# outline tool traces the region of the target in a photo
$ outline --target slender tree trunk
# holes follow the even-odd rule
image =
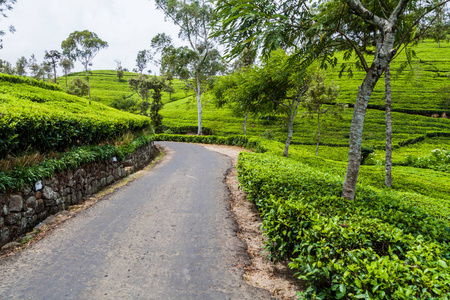
[[[68,76],[69,75],[65,74],[65,85],[67,89],[68,83]]]
[[[90,88],[89,77],[87,67],[86,69],[86,76],[88,87],[89,102],[90,100],[91,102],[91,95]]]
[[[361,158],[361,150],[364,120],[367,108],[370,97],[377,82],[385,68],[386,64],[376,58],[368,71],[362,84],[359,88],[353,114],[350,131],[349,148],[348,165],[343,187],[342,197],[348,199],[354,199],[356,186],[359,173]]]
[[[296,109],[295,109],[292,107],[290,107],[289,121],[288,126],[288,133],[287,138],[285,142],[285,146],[283,154],[283,156],[288,157],[288,153],[290,144],[292,139],[293,133],[293,125],[296,114]]]
[[[385,71],[385,85],[386,109],[385,107],[386,115],[386,146],[385,169],[385,183],[387,187],[392,187],[392,179],[391,175],[392,163],[392,137],[391,102],[391,87],[390,68],[390,64],[388,64]]]
[[[246,111],[245,114],[245,116],[243,124],[243,135],[246,135],[247,131],[247,129],[246,131],[247,127],[248,113],[250,112]]]
[[[54,63],[53,67],[54,71],[54,83],[57,84],[56,70],[56,66]]]
[[[320,135],[320,111],[318,111],[318,126],[317,141],[316,152],[316,156],[318,156],[319,152]]]
[[[202,112],[201,93],[201,84],[199,76],[197,78],[197,98],[198,116],[198,135],[202,135]]]

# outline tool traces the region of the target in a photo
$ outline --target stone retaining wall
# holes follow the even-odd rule
[[[113,158],[106,162],[97,162],[83,165],[75,170],[70,170],[56,174],[53,177],[42,180],[42,189],[36,191],[34,186],[26,186],[20,191],[6,193],[0,196],[0,247],[31,230],[38,224],[49,216],[55,214],[68,208],[69,206],[79,204],[84,197],[91,195],[95,193],[104,187],[134,172],[150,162],[157,152],[152,141],[150,144],[136,151],[127,157],[125,161],[119,162],[113,162]]]

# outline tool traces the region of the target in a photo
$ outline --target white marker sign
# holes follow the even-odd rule
[[[35,185],[35,191],[38,191],[42,189],[43,187],[42,180],[40,180],[36,182]]]

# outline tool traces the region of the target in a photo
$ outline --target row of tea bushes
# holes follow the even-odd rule
[[[2,82],[0,86],[0,158],[10,155],[21,155],[23,151],[37,151],[41,152],[56,151],[62,151],[73,146],[95,145],[116,137],[130,131],[134,132],[150,127],[150,121],[148,117],[139,116],[116,110],[112,108],[58,91],[54,91],[26,84]]]
[[[367,186],[358,186],[357,197],[352,201],[341,198],[342,178],[323,172],[301,163],[265,154],[241,153],[238,165],[239,181],[251,200],[256,204],[264,220],[263,227],[267,240],[267,247],[273,260],[291,259],[290,267],[297,271],[297,276],[306,281],[307,289],[301,296],[316,299],[346,299],[350,298],[381,299],[437,298],[445,300],[450,291],[450,230],[448,217],[450,213],[449,203],[415,194],[381,190]]]

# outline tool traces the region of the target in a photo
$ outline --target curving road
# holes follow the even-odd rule
[[[231,167],[231,159],[197,145],[176,143],[161,143],[169,152],[164,161],[141,177],[128,184],[90,208],[63,224],[49,236],[17,255],[0,261],[0,299],[201,299],[271,299],[270,293],[250,286],[242,279],[243,267],[248,260],[244,245],[236,235],[237,226],[229,210],[227,189],[223,181],[225,172]]]

